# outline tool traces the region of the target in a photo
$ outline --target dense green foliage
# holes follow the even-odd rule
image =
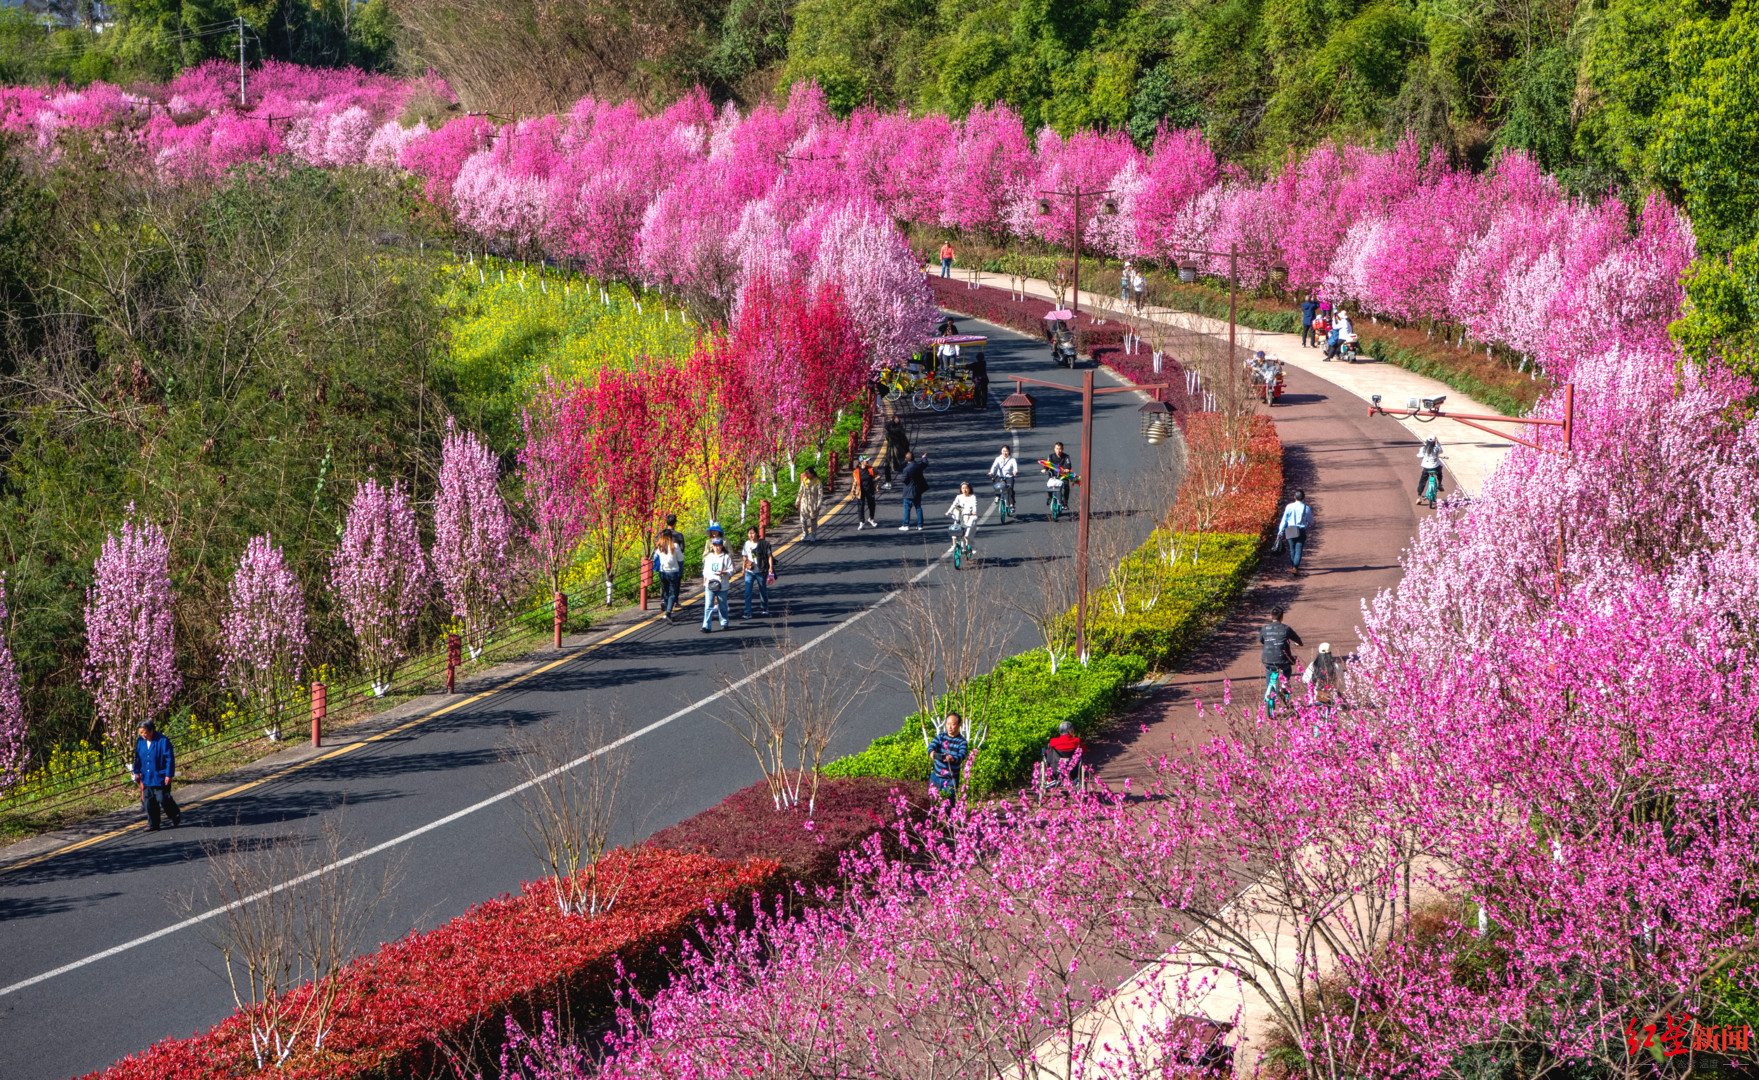
[[[178,706],[210,718],[219,715],[215,639],[227,582],[249,537],[267,531],[282,545],[314,602],[315,664],[346,659],[345,634],[324,608],[321,584],[354,480],[372,471],[431,489],[447,398],[446,378],[428,359],[439,328],[439,263],[381,239],[410,227],[407,195],[380,175],[285,167],[240,169],[217,184],[174,186],[147,180],[98,149],[71,147],[63,164],[40,176],[0,169],[0,289],[6,308],[7,360],[0,392],[0,541],[13,620],[9,635],[21,668],[35,749],[76,741],[90,729],[89,697],[79,688],[85,592],[98,546],[132,502],[171,538],[179,662],[187,688]]]
[[[978,797],[999,792],[1023,780],[1062,720],[1071,721],[1078,733],[1089,734],[1121,703],[1130,685],[1143,677],[1148,666],[1140,657],[1125,655],[1095,657],[1086,667],[1072,662],[1061,664],[1054,675],[1042,650],[1006,659],[990,674],[979,678],[961,694],[967,712],[990,725],[987,740],[973,755],[966,782],[967,793]],[[911,716],[897,734],[878,738],[864,751],[828,764],[823,771],[828,776],[878,776],[927,781],[929,765],[919,717]]]
[[[1256,566],[1260,541],[1257,536],[1236,534],[1168,533],[1159,529],[1146,545],[1130,556],[1102,582],[1096,582],[1090,609],[1089,641],[1092,648],[1103,653],[1135,655],[1156,668],[1184,654],[1209,627],[1210,619],[1230,606]],[[1162,556],[1170,551],[1175,559],[1170,566]]]
[[[277,59],[324,66],[348,64],[370,70],[388,69],[394,60],[396,23],[386,0],[316,0],[288,4],[275,0],[111,0],[101,8],[89,1],[65,5],[67,16],[53,25],[12,6],[0,11],[0,79],[7,83],[68,83],[81,86],[98,79],[125,84],[137,80],[163,80],[188,67],[215,57],[238,60],[241,17],[246,61]],[[114,17],[114,24],[100,29],[95,21],[101,9]]]

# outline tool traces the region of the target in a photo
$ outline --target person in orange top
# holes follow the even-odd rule
[[[955,255],[954,250],[949,241],[945,241],[940,251],[941,269],[941,277],[950,279],[952,265]]]

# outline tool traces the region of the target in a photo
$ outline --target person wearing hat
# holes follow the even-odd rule
[[[720,624],[724,630],[729,624],[729,609],[726,595],[730,576],[733,570],[733,558],[727,550],[725,540],[717,525],[712,532],[709,547],[703,558],[704,612],[701,630],[704,634],[710,632],[710,620],[718,604]]]
[[[1337,689],[1339,680],[1343,667],[1343,662],[1336,657],[1329,642],[1318,645],[1318,652],[1312,663],[1304,674],[1307,682],[1316,688],[1322,701],[1329,701]]]
[[[174,750],[168,737],[158,732],[154,721],[149,719],[140,726],[134,754],[130,764],[131,774],[141,789],[143,810],[149,823],[149,831],[160,831],[161,813],[169,816],[172,826],[180,825],[181,813],[171,794],[170,786],[175,772]]]
[[[868,527],[878,527],[877,519],[876,500],[878,477],[871,455],[861,455],[854,470],[854,489],[858,496],[858,530]]]

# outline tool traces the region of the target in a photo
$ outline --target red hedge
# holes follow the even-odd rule
[[[736,792],[709,809],[654,834],[646,843],[671,850],[700,853],[733,862],[759,856],[780,861],[782,881],[816,886],[837,884],[841,854],[857,846],[870,836],[894,826],[898,819],[897,796],[903,794],[913,812],[925,808],[927,788],[881,777],[822,778],[814,812],[809,816],[803,807],[777,812],[767,782],[758,783]]]
[[[1267,415],[1251,415],[1245,448],[1246,462],[1236,490],[1221,497],[1208,507],[1199,507],[1198,502],[1206,498],[1196,485],[1186,482],[1168,519],[1172,528],[1191,532],[1203,524],[1204,517],[1212,517],[1205,531],[1216,533],[1255,534],[1268,538],[1279,516],[1284,479],[1282,449],[1273,421]],[[1217,413],[1197,413],[1189,415],[1185,433],[1188,450],[1187,478],[1202,470],[1201,459],[1214,457],[1222,448],[1222,431]]]
[[[735,903],[777,885],[778,862],[755,859],[737,864],[700,855],[644,848],[632,852],[619,849],[602,864],[606,873],[628,875],[611,912],[590,919],[559,915],[544,882],[527,883],[522,894],[486,901],[434,930],[409,936],[356,960],[336,976],[345,982],[321,1053],[300,1052],[283,1068],[261,1074],[305,1080],[330,1080],[431,1070],[453,1048],[476,1044],[479,1033],[497,1043],[507,1013],[530,1025],[543,1010],[610,1008],[618,958],[630,972],[653,974],[662,948],[675,955],[686,932],[705,914],[705,903]],[[256,1074],[246,1023],[236,1014],[200,1036],[162,1042],[90,1077],[105,1080],[205,1080]]]

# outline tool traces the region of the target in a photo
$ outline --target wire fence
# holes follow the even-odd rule
[[[125,756],[102,750],[55,770],[40,765],[0,798],[0,815],[46,815],[80,802],[97,799],[133,786]],[[181,730],[171,730],[176,742],[179,773],[198,771],[200,766],[255,743],[271,746],[308,737],[310,692],[294,697],[305,704],[278,714],[268,709],[240,708],[221,725],[192,722]],[[371,680],[364,676],[327,686],[323,731],[347,726],[405,699],[441,690],[446,684],[448,645],[443,639],[433,647],[416,653],[400,664],[383,694],[374,694]],[[550,596],[517,613],[510,612],[486,631],[478,657],[460,663],[456,674],[469,675],[528,652],[554,631],[555,600]],[[581,615],[640,600],[645,552],[620,560],[611,576],[608,595],[602,579],[563,589],[570,626],[579,629]],[[833,457],[840,438],[865,446],[875,411],[865,403],[852,409],[816,453]],[[763,499],[742,501],[740,516],[723,524],[734,535],[759,524]],[[686,539],[686,567],[700,567],[707,531]],[[775,524],[784,518],[792,505],[773,508]],[[650,587],[657,598],[656,577]]]

